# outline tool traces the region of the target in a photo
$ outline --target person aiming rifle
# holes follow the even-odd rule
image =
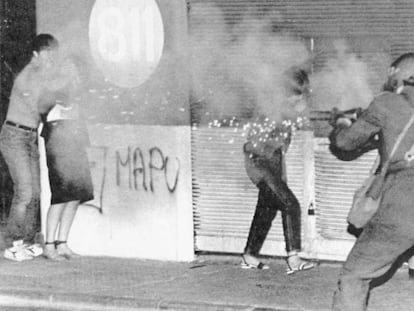
[[[414,126],[408,127],[405,135],[390,159],[389,154],[414,113],[414,52],[401,55],[391,65],[388,78],[384,86],[384,92],[375,97],[366,110],[362,110],[353,122],[335,114],[332,119],[333,129],[329,136],[332,150],[345,153],[354,153],[355,158],[372,149],[377,149],[380,157],[380,167],[389,162],[388,168],[385,173],[385,179],[379,190],[382,197],[377,211],[364,227],[341,270],[339,277],[337,288],[334,294],[332,310],[337,311],[362,311],[367,309],[370,290],[374,286],[373,280],[388,274],[402,254],[411,249],[414,244],[414,210],[412,206],[414,199],[414,163],[411,150],[414,144]]]

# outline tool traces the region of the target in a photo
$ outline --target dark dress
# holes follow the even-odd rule
[[[51,204],[55,204],[78,200],[82,203],[94,199],[93,186],[86,149],[89,144],[87,129],[81,122],[73,120],[57,120],[59,121],[45,122],[41,135],[44,137],[49,178],[51,193]]]

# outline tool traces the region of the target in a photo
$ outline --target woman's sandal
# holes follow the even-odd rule
[[[60,253],[58,249],[57,252],[60,256],[66,257],[64,258],[69,259],[81,257],[81,255],[74,253],[67,245],[66,247],[66,251],[62,252],[62,250]],[[62,241],[56,240],[58,241],[55,241],[56,248],[58,248],[59,245],[63,244],[67,244],[67,241]]]
[[[242,255],[242,261],[240,265],[241,265],[241,268],[246,269],[252,269],[265,270],[269,269],[269,266],[259,261],[258,262],[257,264],[248,263],[244,255]]]
[[[289,263],[287,263],[288,267],[287,266],[286,272],[288,275],[293,274],[296,272],[309,270],[313,268],[314,268],[314,264],[311,262],[303,261],[303,262],[299,264],[299,266],[292,268]]]
[[[43,244],[48,245],[52,245],[53,243],[54,249],[53,247],[53,252],[50,252],[46,250],[46,246],[44,249],[42,254],[44,258],[54,261],[61,261],[65,260],[65,257],[62,256],[58,254],[58,253],[56,250],[56,243],[54,242],[46,242]]]

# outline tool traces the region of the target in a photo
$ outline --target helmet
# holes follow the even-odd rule
[[[414,86],[414,53],[406,53],[397,58],[391,65],[389,70],[388,79],[384,86],[384,90],[387,91],[396,92],[399,87],[406,85],[410,85]]]

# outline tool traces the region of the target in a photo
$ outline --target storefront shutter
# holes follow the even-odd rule
[[[228,30],[234,27],[245,27],[239,32],[250,33],[254,32],[260,37],[260,27],[254,27],[264,19],[271,21],[274,31],[288,32],[296,38],[304,40],[310,49],[313,41],[313,64],[315,72],[323,67],[326,60],[334,56],[336,52],[332,42],[339,39],[346,40],[348,51],[354,53],[367,64],[371,74],[371,83],[375,90],[383,83],[384,70],[389,64],[391,60],[404,53],[414,51],[414,36],[413,29],[414,2],[409,0],[314,0],[310,1],[298,0],[189,0],[190,14],[190,33],[196,35],[200,30],[197,26],[199,14],[203,14],[203,18],[209,20],[209,30],[215,34],[214,38],[229,38]],[[223,20],[227,23],[228,27],[224,29],[220,26],[215,32],[215,26],[221,25]],[[199,8],[192,12],[191,7]]]
[[[190,16],[190,32],[192,27],[192,16],[191,7],[202,3],[204,7],[203,15],[212,21],[212,26],[223,17],[229,25],[234,25],[243,21],[247,31],[252,31],[254,22],[260,22],[260,17],[272,20],[276,31],[280,29],[288,31],[293,34],[308,38],[342,38],[351,40],[355,37],[364,37],[372,43],[373,39],[380,38],[384,40],[383,44],[389,47],[393,57],[414,49],[414,34],[410,31],[413,24],[414,2],[409,0],[314,0],[310,1],[300,0],[189,0]],[[211,9],[215,6],[221,10]],[[200,14],[200,10],[195,13]]]
[[[378,152],[372,151],[355,160],[347,162],[341,161],[334,157],[328,150],[328,139],[316,139],[315,147],[315,204],[317,207],[317,215],[316,225],[319,235],[324,238],[331,239],[338,239],[355,240],[354,236],[347,232],[347,225],[346,218],[352,203],[353,195],[355,191],[369,175],[369,173],[374,164]]]
[[[241,252],[246,242],[249,229],[253,216],[257,200],[258,190],[247,177],[244,166],[244,156],[241,150],[246,138],[235,128],[200,128],[193,129],[192,138],[194,214],[196,246],[197,250],[234,253]],[[298,132],[294,137],[287,156],[288,181],[291,188],[296,195],[302,206],[306,206],[304,202],[304,163],[303,158],[306,135],[302,132]],[[284,255],[284,241],[280,215],[279,213],[274,222],[261,254]]]
[[[271,20],[273,30],[291,34],[306,44],[313,53],[312,68],[315,73],[322,69],[327,60],[336,55],[334,40],[343,39],[347,44],[348,50],[364,62],[371,73],[371,85],[374,92],[379,91],[385,76],[385,71],[392,59],[403,53],[414,51],[414,35],[413,30],[414,2],[409,0],[311,0],[189,0],[189,27],[191,35],[196,35],[201,31],[197,24],[201,13],[209,23],[208,29],[214,36],[204,38],[230,40],[231,36],[228,31],[234,27],[246,27],[237,31],[254,32],[256,36],[268,35],[259,31],[260,18]],[[196,247],[200,250],[209,250],[229,252],[239,252],[243,249],[256,201],[256,190],[245,175],[240,152],[243,139],[238,134],[234,135],[231,129],[198,129],[193,132],[193,154],[194,202]],[[289,178],[295,192],[300,198],[305,218],[307,214],[308,200],[303,197],[303,189],[314,189],[313,197],[316,214],[315,218],[316,236],[303,238],[307,243],[308,251],[313,257],[339,260],[344,259],[347,251],[352,244],[354,237],[346,232],[346,216],[350,207],[353,192],[367,175],[374,161],[376,153],[370,153],[355,161],[349,162],[339,161],[329,152],[326,139],[315,139],[313,147],[300,148],[291,154],[289,159],[296,159],[290,169],[297,179]],[[300,178],[309,179],[297,172],[309,166],[314,167],[314,180],[310,186],[301,184]],[[278,249],[283,240],[279,217],[269,237],[270,241],[277,241]],[[304,163],[304,156],[301,152],[313,154],[314,163]],[[274,250],[265,247],[264,253],[275,254]],[[226,242],[229,235],[233,238],[231,243]],[[215,237],[216,244],[207,238]],[[222,28],[223,19],[228,27]],[[235,142],[229,144],[232,136]]]

